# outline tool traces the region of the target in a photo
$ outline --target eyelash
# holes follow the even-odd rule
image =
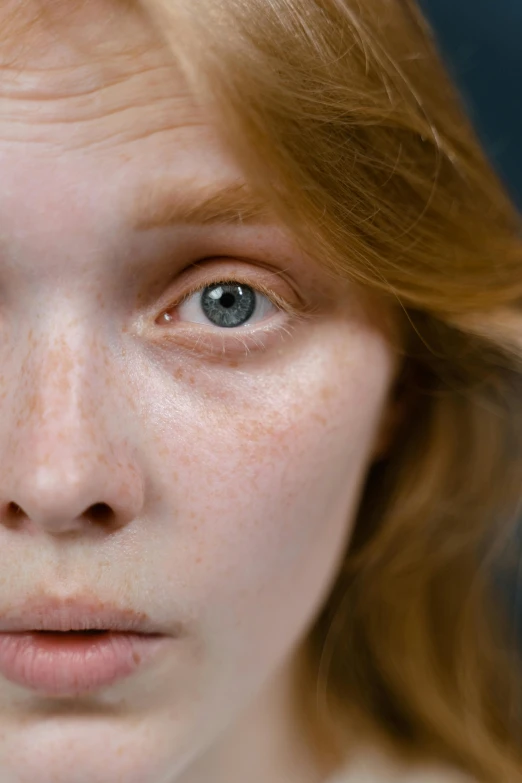
[[[295,306],[261,281],[253,281],[240,273],[232,274],[217,271],[207,277],[204,282],[194,282],[182,296],[162,311],[160,318],[165,316],[169,311],[179,308],[195,294],[214,284],[224,283],[248,286],[257,294],[262,294],[279,310],[280,314],[286,314],[286,318],[282,321],[275,316],[249,328],[248,324],[232,328],[213,326],[210,322],[208,327],[198,323],[172,320],[162,324],[167,326],[172,323],[178,324],[176,340],[184,342],[188,348],[198,354],[203,352],[212,356],[219,356],[242,353],[245,357],[255,352],[263,352],[268,350],[276,340],[281,340],[292,335],[299,323],[313,316],[311,308]],[[169,331],[167,338],[176,337]],[[271,324],[272,320],[279,320],[278,324]]]

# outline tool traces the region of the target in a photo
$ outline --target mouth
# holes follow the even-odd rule
[[[35,630],[24,633],[30,633],[36,638],[40,639],[42,644],[79,644],[89,640],[100,639],[110,634],[114,635],[121,632],[93,629],[87,629],[80,631],[52,631],[48,630],[40,631]],[[146,636],[153,636],[151,633]]]
[[[8,612],[0,613],[0,675],[14,683],[48,696],[78,696],[110,685],[133,674],[148,663],[152,663],[162,650],[172,644],[175,634],[167,634],[143,612],[93,600],[79,599],[59,600],[50,598],[26,603]]]
[[[150,634],[166,632],[144,612],[86,596],[70,597],[65,599],[49,596],[26,601],[4,611],[0,610],[0,632],[84,632],[109,631]]]

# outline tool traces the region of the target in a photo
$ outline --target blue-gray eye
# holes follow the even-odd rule
[[[271,315],[280,310],[269,298],[248,285],[232,281],[213,283],[202,288],[188,297],[177,307],[178,315],[180,321],[195,323],[222,328],[235,328],[256,323],[265,319],[267,315]]]
[[[201,294],[201,307],[205,316],[213,325],[227,328],[241,326],[249,320],[256,308],[256,293],[251,287],[234,283],[215,283],[206,287]]]

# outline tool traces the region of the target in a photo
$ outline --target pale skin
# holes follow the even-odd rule
[[[379,307],[352,285],[338,285],[301,253],[277,219],[257,225],[168,225],[145,230],[135,207],[160,178],[173,197],[243,179],[242,173],[201,109],[195,106],[174,63],[141,17],[109,2],[54,3],[56,13],[75,8],[55,33],[45,23],[23,24],[33,14],[30,5],[15,23],[9,14],[23,4],[2,2],[0,28],[14,27],[0,46],[0,458],[0,615],[16,601],[43,593],[61,596],[83,593],[142,611],[168,631],[183,630],[163,658],[129,678],[84,699],[48,700],[0,678],[0,763],[3,783],[303,783],[321,783],[327,771],[298,731],[292,694],[296,655],[332,584],[350,536],[367,468],[386,445],[392,413],[391,391],[400,363]],[[270,290],[297,312],[307,302],[314,315],[301,319],[259,295],[259,312],[244,326],[225,329],[207,321],[196,296],[179,306],[188,290],[201,290],[220,278]],[[107,504],[99,515],[90,512],[95,504]],[[84,44],[78,51],[65,31]]]

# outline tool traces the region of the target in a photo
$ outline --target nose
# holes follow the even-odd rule
[[[47,338],[44,345],[33,346],[19,371],[15,388],[8,390],[0,407],[0,457],[4,466],[0,476],[0,527],[44,533],[55,537],[97,531],[114,531],[129,523],[139,515],[143,504],[143,480],[133,450],[129,444],[124,421],[125,409],[114,378],[109,374],[110,363],[100,350],[93,348],[93,338],[84,334],[67,340]]]

